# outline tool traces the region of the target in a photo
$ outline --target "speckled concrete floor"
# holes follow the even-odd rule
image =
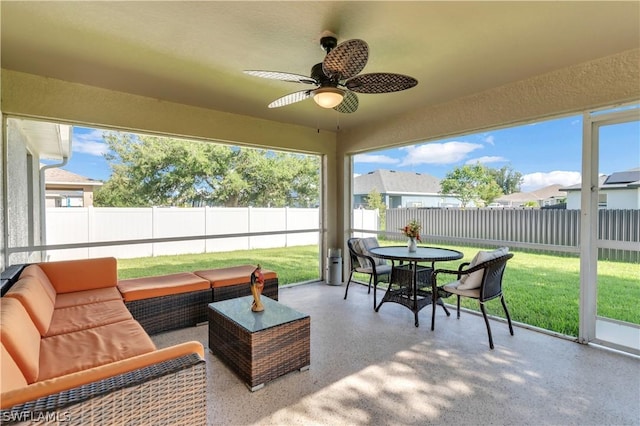
[[[481,317],[463,312],[460,320],[448,316],[438,307],[435,332],[430,331],[430,305],[420,313],[421,327],[414,327],[412,313],[401,305],[386,303],[377,314],[372,309],[372,297],[362,285],[351,285],[347,301],[343,300],[344,286],[330,286],[321,282],[280,289],[280,302],[311,315],[311,366],[308,371],[291,373],[267,384],[264,388],[253,393],[223,364],[206,350],[208,385],[208,425],[423,425],[427,424],[590,425],[640,425],[640,362],[637,358],[573,342],[519,327],[515,327],[515,336],[510,336],[506,324],[492,320],[495,351],[488,348],[486,330]],[[208,326],[201,326],[153,336],[157,345],[162,348],[182,341],[199,340],[207,349]]]

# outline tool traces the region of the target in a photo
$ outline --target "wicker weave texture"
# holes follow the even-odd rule
[[[183,425],[201,425],[206,423],[206,363],[196,354],[188,355],[117,376],[45,397],[1,412],[2,424],[11,424],[50,425],[54,424],[93,425],[141,425],[160,424]],[[25,416],[31,416],[31,421],[22,424],[19,419],[25,420]]]
[[[247,278],[247,282],[230,286],[216,287],[212,288],[213,302],[214,302],[251,295],[251,291],[249,278]],[[278,287],[279,283],[278,278],[273,278],[271,279],[266,279],[262,293],[265,296],[277,301],[278,299]]]
[[[381,302],[391,302],[398,303],[413,309],[414,305],[413,294],[413,270],[407,265],[393,266],[391,277],[391,282]],[[431,303],[431,276],[434,269],[418,265],[417,267],[416,288],[417,300],[415,301],[417,310],[421,309],[425,306]]]
[[[257,332],[251,333],[227,317],[214,310],[209,309],[209,348],[215,354],[233,370],[251,389],[295,370],[299,370],[310,365],[310,317],[306,317]]]
[[[211,290],[202,290],[198,291],[171,295],[127,302],[125,304],[133,316],[142,326],[147,333],[151,335],[166,331],[188,327],[207,321],[207,306],[211,301]]]

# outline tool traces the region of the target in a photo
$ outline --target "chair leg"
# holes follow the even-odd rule
[[[431,331],[434,331],[435,321],[436,303],[432,303],[432,316],[431,327]]]
[[[457,299],[457,319],[460,319],[460,296],[458,295],[456,295]],[[346,299],[346,296],[345,297]]]
[[[494,349],[494,347],[491,330],[488,318],[486,312],[485,308],[484,303],[480,302],[480,307],[483,315],[487,330],[488,334],[489,342],[490,349]]]
[[[450,313],[442,300],[443,299],[438,299],[437,304],[441,305],[447,316],[450,316]]]
[[[370,275],[369,283],[368,288],[368,293],[369,295],[371,291],[371,287],[373,276],[373,275]]]
[[[374,294],[373,299],[373,304],[374,312],[376,307],[377,301],[377,291],[378,277],[376,276],[373,283]]]
[[[514,333],[510,316],[506,303],[503,296],[501,294],[501,301],[503,308],[505,312],[508,323],[509,329],[511,335],[514,335]]]
[[[353,271],[351,271],[349,277],[348,281],[347,282],[344,298],[345,301],[347,298],[348,291],[349,285],[351,281],[353,273]]]

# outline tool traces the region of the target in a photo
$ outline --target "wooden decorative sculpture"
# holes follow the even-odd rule
[[[264,286],[264,277],[261,271],[261,266],[262,265],[258,264],[256,269],[252,272],[250,282],[251,287],[251,291],[254,301],[253,301],[251,310],[254,312],[260,312],[264,311],[264,307],[260,300],[260,296],[263,290]]]

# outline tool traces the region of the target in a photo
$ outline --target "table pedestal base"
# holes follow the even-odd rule
[[[423,308],[432,303],[432,268],[415,264],[413,262],[403,265],[393,265],[390,280],[389,286],[382,300],[375,309],[377,313],[384,302],[391,302],[400,304],[410,309],[414,313],[415,327],[419,326],[418,312]],[[440,299],[438,298],[436,303],[442,306],[448,316],[450,315],[449,311]]]

